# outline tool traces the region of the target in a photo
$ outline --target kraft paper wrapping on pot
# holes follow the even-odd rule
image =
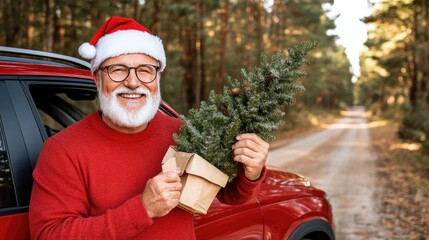
[[[172,145],[165,155],[162,162],[162,172],[180,170],[180,175],[182,186],[181,195],[179,201],[179,207],[192,213],[206,214],[218,191],[227,184],[228,176],[197,154],[193,153],[178,152]]]

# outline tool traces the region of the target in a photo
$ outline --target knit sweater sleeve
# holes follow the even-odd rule
[[[89,206],[82,168],[70,153],[58,142],[54,138],[50,138],[45,144],[38,160],[36,168],[33,173],[34,181],[32,195],[29,208],[30,230],[32,239],[127,239],[137,234],[154,223],[147,213],[142,203],[141,194],[137,195],[126,201],[122,205],[115,208],[107,210],[104,214],[96,216],[90,216],[89,211]]]
[[[261,183],[265,179],[266,173],[266,168],[264,167],[260,177],[255,181],[251,181],[246,178],[244,171],[240,164],[238,168],[238,173],[232,182],[227,184],[225,188],[223,188],[218,192],[217,197],[222,203],[233,205],[236,204],[242,204],[256,197],[259,192]]]

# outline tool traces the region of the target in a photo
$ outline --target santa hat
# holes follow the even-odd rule
[[[102,62],[109,58],[118,56],[123,54],[134,53],[142,53],[150,56],[160,62],[160,71],[163,71],[166,66],[166,58],[161,38],[154,35],[146,28],[134,20],[129,18],[125,18],[113,16],[102,25],[94,35],[90,42],[86,42],[81,45],[78,50],[79,53],[83,58],[91,60],[91,71],[93,72],[97,70]]]

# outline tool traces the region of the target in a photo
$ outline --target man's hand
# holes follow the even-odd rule
[[[142,200],[148,214],[152,218],[157,217],[161,217],[167,214],[174,208],[178,205],[180,196],[180,192],[182,188],[179,173],[174,171],[168,171],[170,172],[161,173],[156,176],[148,181],[144,190],[142,194]]]
[[[257,180],[259,178],[267,159],[269,148],[269,144],[263,140],[255,134],[242,134],[237,137],[237,142],[233,145],[234,153],[234,159],[235,161],[243,163],[245,176],[251,181]]]

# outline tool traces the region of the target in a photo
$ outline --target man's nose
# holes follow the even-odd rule
[[[137,77],[136,73],[136,69],[130,69],[130,72],[127,78],[125,79],[124,84],[126,86],[130,88],[130,89],[134,89],[139,87],[142,83],[141,82]]]

